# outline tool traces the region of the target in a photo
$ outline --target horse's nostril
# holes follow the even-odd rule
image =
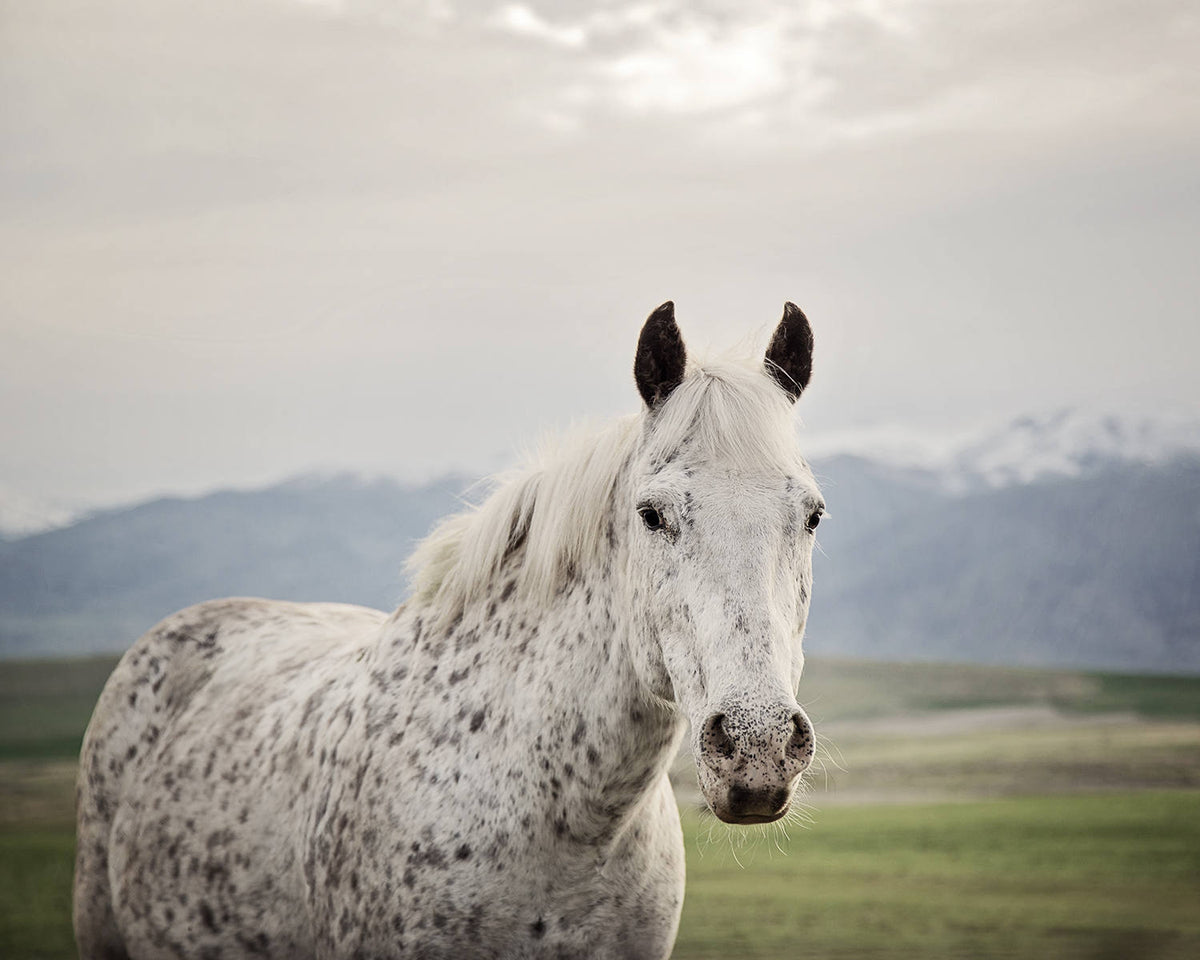
[[[787,749],[788,755],[795,759],[804,760],[810,760],[815,752],[815,736],[811,724],[806,716],[802,712],[798,712],[792,716],[793,730],[788,742]]]
[[[705,724],[701,740],[701,746],[706,751],[727,758],[733,758],[736,748],[734,742],[724,728],[725,714],[717,713],[710,717]]]

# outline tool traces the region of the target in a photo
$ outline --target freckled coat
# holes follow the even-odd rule
[[[661,957],[670,952],[684,891],[677,811],[662,766],[676,738],[676,723],[600,684],[594,697],[563,707],[494,694],[502,682],[518,693],[521,680],[495,668],[513,651],[488,651],[479,641],[486,624],[461,621],[443,636],[433,638],[402,610],[392,617],[355,607],[230,599],[188,609],[157,626],[126,655],[105,690],[88,733],[81,776],[76,909],[83,956],[460,957]],[[576,620],[568,642],[547,623],[518,641],[559,658],[566,688],[585,625],[614,633],[599,606],[593,615]],[[611,730],[611,711],[643,715],[624,751]],[[491,627],[511,633],[521,614],[516,606]]]
[[[717,816],[732,823],[764,823],[782,817],[813,752],[813,731],[795,698],[811,581],[812,534],[823,507],[811,473],[796,450],[789,406],[807,382],[812,338],[805,317],[790,304],[763,365],[714,364],[685,373],[685,351],[668,303],[646,321],[634,373],[647,409],[546,458],[503,483],[478,509],[448,519],[417,551],[415,596],[392,615],[350,606],[233,599],[202,604],[173,615],[136,642],[109,679],[85,737],[79,779],[74,931],[83,958],[274,958],[328,960],[403,958],[666,958],[674,942],[684,889],[683,843],[666,770],[690,719],[701,789]]]

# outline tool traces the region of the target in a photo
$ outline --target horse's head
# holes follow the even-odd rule
[[[795,697],[804,661],[801,645],[809,604],[814,533],[825,506],[813,475],[799,453],[791,417],[792,405],[810,380],[813,335],[804,314],[789,302],[761,365],[716,364],[687,370],[685,349],[669,302],[651,314],[641,334],[634,374],[646,406],[641,444],[632,464],[627,503],[619,503],[627,528],[637,662],[645,682],[662,698],[673,701],[690,717],[699,782],[709,806],[724,821],[741,824],[771,822],[785,815],[801,774],[812,762],[815,746],[814,730]]]

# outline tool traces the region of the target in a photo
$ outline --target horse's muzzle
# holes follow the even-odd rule
[[[815,751],[815,735],[808,717],[797,707],[786,708],[782,706],[771,711],[765,724],[760,713],[756,716],[736,707],[711,715],[699,731],[695,747],[700,786],[711,809],[723,821],[735,824],[770,823],[786,815],[796,785],[802,773],[811,765]]]

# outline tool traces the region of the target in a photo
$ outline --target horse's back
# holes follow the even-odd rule
[[[240,779],[252,779],[271,732],[278,737],[307,689],[318,688],[338,673],[337,666],[372,638],[387,615],[378,611],[341,604],[302,604],[239,598],[202,603],[169,616],[141,637],[120,661],[103,690],[84,739],[77,793],[78,828],[75,888],[75,929],[81,956],[118,958],[142,953],[128,938],[131,923],[152,940],[153,952],[187,946],[170,937],[170,929],[190,918],[207,933],[220,924],[215,904],[207,901],[158,905],[161,916],[148,916],[136,893],[140,883],[195,874],[219,885],[228,871],[213,854],[213,838],[223,836],[214,825],[197,826],[198,817],[183,816],[190,807],[199,812],[217,795],[234,796]],[[267,819],[251,802],[227,815],[247,826],[251,816]]]

